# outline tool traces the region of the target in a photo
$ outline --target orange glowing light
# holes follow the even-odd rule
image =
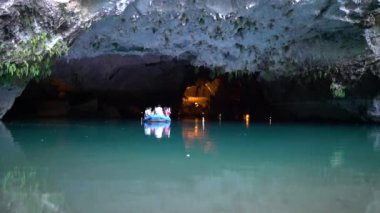
[[[249,127],[250,117],[250,115],[249,114],[245,114],[244,117],[245,124],[247,128]]]

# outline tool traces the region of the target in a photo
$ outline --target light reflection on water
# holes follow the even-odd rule
[[[144,128],[144,134],[148,136],[154,135],[153,136],[158,139],[164,137],[170,138],[170,123],[163,123],[159,122],[161,123],[145,123],[143,124]]]
[[[0,190],[0,212],[42,212],[80,212],[265,212],[287,212],[291,213],[312,212],[357,212],[376,213],[380,212],[380,162],[379,141],[380,129],[376,127],[319,125],[275,125],[251,124],[248,129],[245,123],[215,123],[198,121],[174,122],[169,126],[141,126],[139,122],[61,122],[11,123],[6,126],[0,124],[0,175],[2,186]]]
[[[212,140],[207,133],[205,126],[205,122],[204,118],[200,119],[202,120],[196,119],[193,121],[187,121],[182,123],[182,138],[184,142],[184,147],[187,154],[185,155],[190,158],[190,152],[198,146],[200,146],[203,152],[207,154],[213,152],[216,147]]]
[[[375,151],[379,152],[380,150],[380,128],[376,128],[378,129],[373,129],[375,130],[371,132],[370,135],[371,140],[373,140],[373,145],[374,151]]]

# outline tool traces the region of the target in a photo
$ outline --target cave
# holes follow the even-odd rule
[[[34,119],[38,118],[51,119],[129,119],[140,118],[145,107],[159,105],[172,107],[174,119],[205,117],[212,120],[218,119],[220,113],[224,119],[239,120],[246,114],[252,114],[257,121],[262,121],[270,117],[269,105],[266,101],[258,79],[259,75],[254,73],[246,73],[239,76],[235,73],[219,73],[206,67],[195,67],[187,61],[174,59],[166,56],[149,55],[145,56],[132,56],[107,55],[74,60],[65,60],[57,61],[51,77],[38,81],[31,81],[24,90],[21,96],[17,98],[12,108],[3,119],[7,120]],[[198,106],[200,101],[185,101],[187,97],[207,100],[203,106]],[[216,86],[211,85],[212,81],[219,82]],[[214,88],[210,93],[210,86]]]
[[[156,212],[160,213],[195,212],[275,213],[280,212],[305,213],[335,212],[340,213],[380,213],[380,50],[380,0],[99,0],[0,0],[0,213],[44,212],[53,213]]]
[[[0,95],[4,97],[0,103],[1,117],[10,109],[4,119],[69,117],[94,118],[139,118],[145,107],[161,104],[173,107],[176,117],[198,117],[204,115],[212,119],[218,119],[220,113],[226,119],[240,119],[247,114],[260,121],[266,121],[270,117],[280,121],[375,122],[380,121],[379,90],[378,29],[376,24],[378,3],[370,2],[334,2],[302,1],[276,2],[258,1],[254,3],[247,1],[155,1],[138,0],[134,2],[116,1],[85,1],[53,0],[44,4],[32,1],[21,4],[5,4],[0,26],[6,30],[1,31],[0,37],[3,41],[1,52],[15,48],[15,55],[23,53],[25,39],[35,34],[39,40],[46,39],[47,46],[68,47],[67,54],[57,59],[52,68],[46,73],[35,76],[35,68],[24,77],[32,81],[18,79],[12,84],[0,87]],[[211,91],[207,86],[216,80],[220,82],[219,92]],[[8,79],[14,71],[8,68],[4,79]],[[41,65],[21,67],[24,71]],[[19,96],[14,105],[12,101]],[[36,20],[32,23],[29,16]],[[19,42],[15,47],[12,42]]]

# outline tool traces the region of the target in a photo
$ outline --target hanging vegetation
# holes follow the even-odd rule
[[[32,37],[18,44],[14,44],[15,46],[13,49],[9,51],[10,48],[0,43],[0,84],[7,84],[17,82],[24,82],[33,79],[39,79],[47,76],[50,74],[53,63],[56,58],[66,54],[68,50],[67,44],[61,39],[57,38],[53,39],[48,34],[43,32]]]

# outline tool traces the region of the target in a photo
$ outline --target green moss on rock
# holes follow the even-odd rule
[[[31,79],[37,79],[45,77],[49,75],[51,71],[51,67],[55,59],[67,53],[68,47],[66,43],[62,40],[57,38],[54,43],[52,38],[45,33],[40,33],[24,41],[19,44],[15,44],[12,50],[8,52],[6,46],[0,46],[0,52],[6,53],[0,59],[0,84],[6,84],[18,81],[27,81]]]

